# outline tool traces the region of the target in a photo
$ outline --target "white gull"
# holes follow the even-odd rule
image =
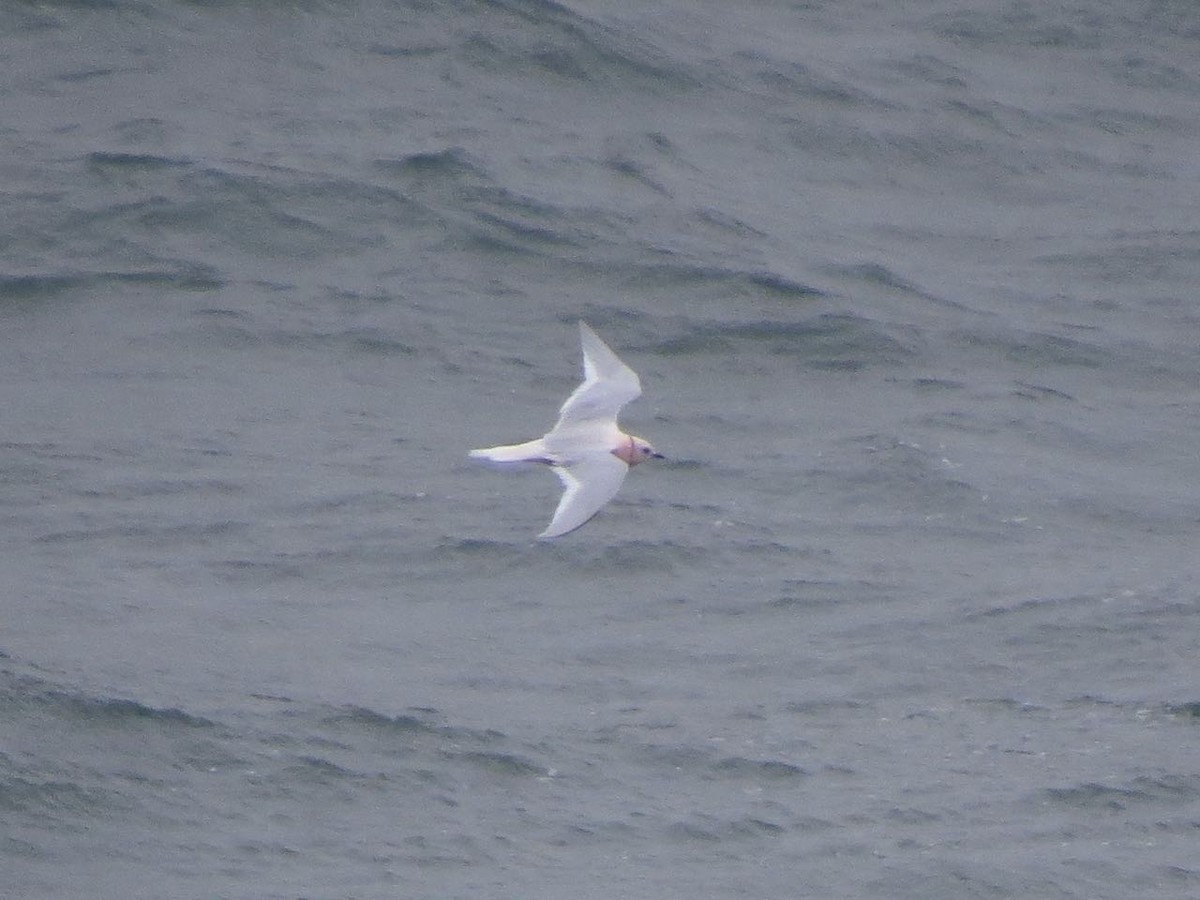
[[[596,334],[587,324],[581,321],[580,329],[584,363],[584,380],[562,405],[557,422],[545,436],[524,443],[472,450],[469,457],[501,463],[539,462],[550,465],[563,483],[564,491],[550,523],[539,538],[554,538],[572,531],[586,523],[616,495],[629,469],[646,460],[664,458],[646,440],[622,432],[616,422],[621,408],[642,394],[639,378]]]

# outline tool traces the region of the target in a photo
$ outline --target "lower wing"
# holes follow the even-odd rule
[[[616,495],[622,484],[629,467],[624,462],[607,451],[584,459],[565,467],[556,466],[554,470],[563,483],[565,489],[550,524],[538,537],[544,538],[554,538],[574,530],[587,522]]]

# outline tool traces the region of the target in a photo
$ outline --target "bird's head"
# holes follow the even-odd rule
[[[649,442],[636,436],[624,436],[624,441],[612,452],[630,466],[653,459],[665,459],[663,455],[657,452]]]

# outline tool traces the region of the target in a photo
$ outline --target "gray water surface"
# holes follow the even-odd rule
[[[226,3],[123,0],[7,5],[0,23],[0,705],[0,895],[25,898],[1079,898],[1189,898],[1200,895],[1200,711],[1197,537],[1200,533],[1200,230],[1200,33],[1190,4],[1094,2],[1062,10],[1020,3],[707,4],[374,2]],[[616,501],[576,534],[538,543],[560,488],[545,469],[502,474],[466,459],[469,448],[539,436],[579,379],[578,319],[585,318],[641,377],[644,393],[622,420],[670,457],[632,472]]]

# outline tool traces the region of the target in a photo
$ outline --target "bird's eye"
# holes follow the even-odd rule
[[[643,454],[647,454],[647,455],[651,452],[649,447],[643,447],[642,450]]]

